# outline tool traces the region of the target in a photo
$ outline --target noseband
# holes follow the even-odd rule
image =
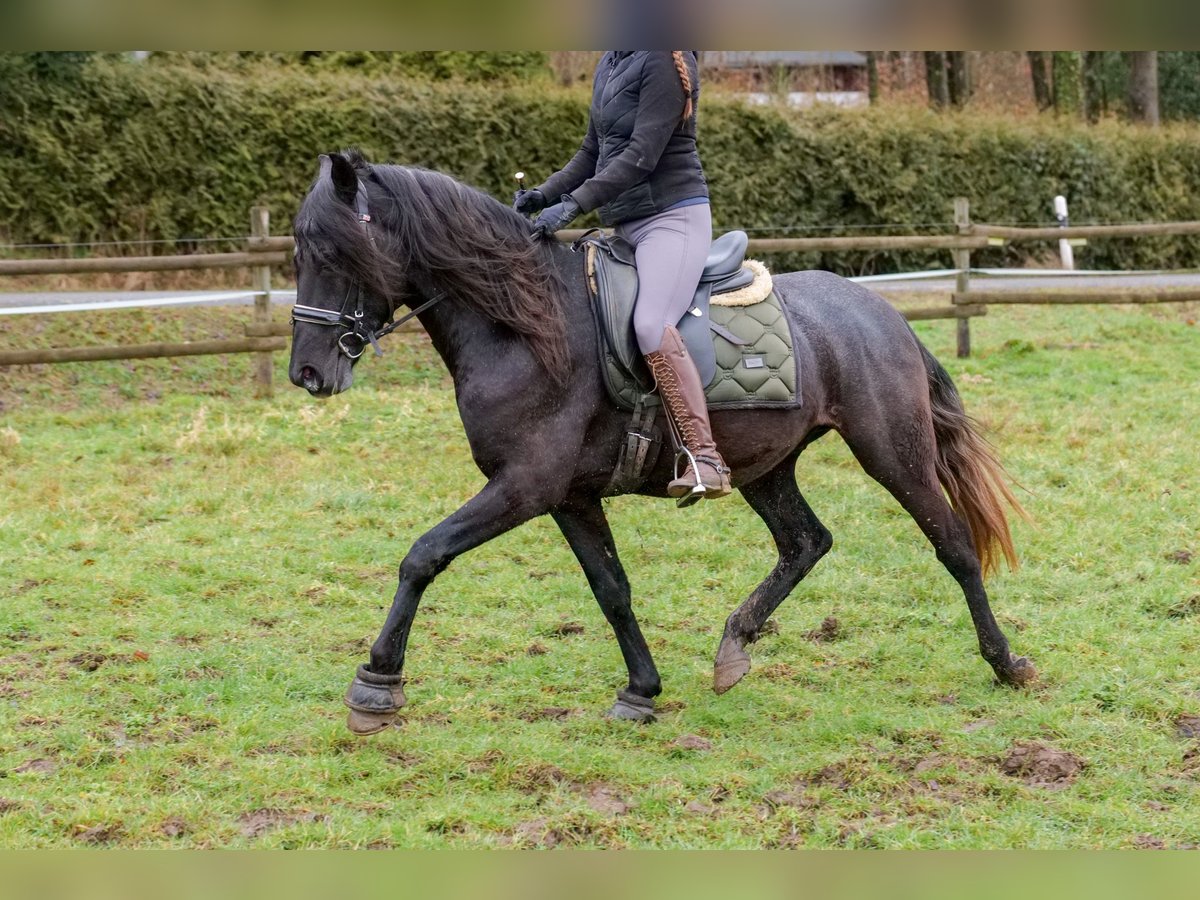
[[[292,325],[300,323],[344,328],[337,340],[338,349],[351,360],[360,358],[369,342],[378,357],[384,355],[377,339],[392,332],[420,313],[430,308],[445,297],[445,291],[438,292],[434,297],[407,313],[399,319],[395,319],[395,307],[389,298],[389,313],[387,322],[376,330],[366,325],[364,305],[365,291],[361,281],[355,279],[338,311],[295,304],[292,310]],[[373,248],[378,249],[374,236],[369,227],[371,220],[366,189],[360,179],[356,194],[357,219],[363,226]],[[353,311],[349,310],[352,294],[354,298]]]

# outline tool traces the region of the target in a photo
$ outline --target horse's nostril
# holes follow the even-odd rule
[[[321,390],[322,382],[314,368],[310,366],[304,366],[300,371],[300,380],[305,389],[314,392]]]

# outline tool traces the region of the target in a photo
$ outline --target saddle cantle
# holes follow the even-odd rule
[[[790,326],[772,289],[765,266],[744,258],[748,239],[743,231],[731,231],[714,240],[691,306],[676,325],[705,385],[710,409],[797,406],[798,373]],[[606,388],[617,406],[628,409],[657,404],[653,380],[636,343],[632,322],[638,287],[633,248],[618,236],[591,232],[575,243],[586,251],[586,268],[597,324],[602,335],[601,360]]]

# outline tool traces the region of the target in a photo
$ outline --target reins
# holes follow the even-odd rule
[[[338,311],[296,304],[292,309],[292,324],[300,323],[347,328],[336,340],[340,351],[350,359],[359,359],[369,342],[377,356],[384,355],[378,339],[391,333],[416,316],[430,308],[446,297],[446,291],[440,291],[427,301],[399,318],[395,319],[395,305],[388,296],[389,313],[386,323],[375,330],[365,326],[364,289],[361,280],[355,280]],[[370,226],[372,219],[369,211],[367,194],[364,184],[359,179],[356,194],[357,219],[363,227],[373,249],[378,253],[378,246]],[[351,294],[355,294],[355,307],[352,313],[347,311]]]

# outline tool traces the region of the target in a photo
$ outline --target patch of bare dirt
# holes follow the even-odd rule
[[[820,626],[813,630],[806,632],[805,638],[816,643],[829,643],[835,641],[840,637],[841,631],[840,624],[837,618],[833,616],[829,616],[824,618]]]
[[[1070,752],[1058,750],[1039,742],[1017,742],[999,762],[1000,771],[1008,776],[1020,778],[1030,786],[1052,789],[1067,787],[1086,766],[1086,762],[1080,757]]]
[[[765,818],[782,808],[809,809],[819,806],[819,801],[804,791],[803,787],[795,787],[778,789],[765,793],[762,798],[763,802],[759,809],[761,815]]]
[[[688,734],[680,737],[672,742],[673,746],[683,750],[698,751],[706,751],[712,749],[712,743],[708,740],[700,736],[692,734]]]
[[[717,806],[697,800],[692,800],[687,803],[684,808],[686,812],[695,815],[710,817],[717,813]]]
[[[529,710],[520,714],[520,716],[523,720],[531,722],[548,719],[553,720],[560,720],[575,716],[581,715],[583,711],[576,708],[555,707],[551,706],[533,710]]]
[[[589,786],[586,790],[586,800],[589,808],[602,815],[609,816],[620,816],[628,812],[632,807],[630,803],[625,800],[614,786],[602,783],[596,783]]]
[[[120,823],[101,824],[86,828],[78,826],[74,836],[80,843],[91,845],[102,845],[109,844],[119,839],[122,832],[122,827]]]
[[[1132,847],[1136,849],[1149,850],[1163,850],[1167,849],[1166,843],[1161,839],[1145,833],[1136,836],[1132,841]]]
[[[1182,758],[1182,767],[1184,772],[1200,772],[1200,743],[1185,751]]]
[[[555,636],[563,637],[573,635],[583,634],[585,630],[584,626],[577,622],[570,621],[561,623],[554,628],[552,632]]]
[[[1185,714],[1178,717],[1176,721],[1176,727],[1178,736],[1185,738],[1200,738],[1200,715]]]
[[[547,818],[537,818],[525,822],[519,823],[513,828],[506,842],[549,849],[564,843],[564,835],[559,831],[551,826]]]
[[[29,760],[15,767],[11,771],[16,774],[25,773],[46,774],[52,773],[57,770],[58,765],[55,761],[45,758],[36,758],[38,759]]]
[[[69,658],[68,662],[74,666],[88,672],[94,671],[111,658],[108,655],[93,651],[87,651],[75,655]]]
[[[549,652],[548,648],[539,642],[534,642],[527,647],[525,651],[526,655],[531,656],[537,656],[544,655]]]
[[[238,821],[242,835],[247,838],[256,838],[269,831],[277,828],[300,823],[308,823],[327,820],[326,817],[318,813],[306,810],[286,810],[274,808],[264,808],[240,815]]]
[[[169,838],[177,838],[187,833],[189,829],[187,823],[182,819],[178,817],[172,817],[163,822],[157,829],[162,836]]]
[[[21,807],[21,802],[2,797],[0,797],[0,816]]]
[[[1166,554],[1164,558],[1171,562],[1182,565],[1186,565],[1192,562],[1194,555],[1192,552],[1186,549],[1179,549]]]
[[[844,760],[826,766],[805,775],[797,781],[797,785],[810,786],[825,786],[843,790],[862,780],[862,766],[848,760]]]
[[[573,784],[570,778],[560,769],[552,764],[544,763],[540,763],[521,767],[514,771],[511,777],[511,783],[518,789],[527,793],[538,793],[550,790],[561,784]]]

